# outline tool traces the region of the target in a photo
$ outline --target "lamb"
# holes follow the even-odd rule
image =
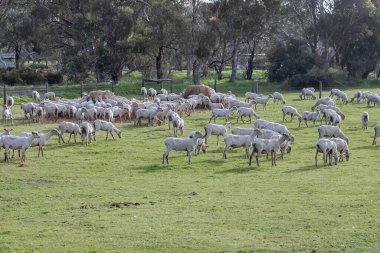
[[[228,135],[224,137],[225,145],[225,150],[224,148],[222,159],[227,159],[226,153],[231,147],[233,148],[244,147],[245,149],[245,158],[248,158],[249,152],[249,148],[254,140],[255,137],[251,135]]]
[[[34,139],[39,138],[40,138],[40,136],[38,132],[32,132],[32,135],[27,137],[23,136],[15,136],[7,135],[2,137],[2,142],[5,149],[5,159],[8,163],[9,161],[9,154],[10,149],[17,150],[21,150],[21,165],[25,164],[26,158],[26,150],[29,149]]]
[[[325,97],[327,98],[322,98],[318,99],[311,109],[313,112],[317,106],[321,104],[327,105],[330,106],[335,106],[335,102],[334,99],[333,99],[329,97]]]
[[[168,122],[169,128],[170,131],[171,122],[172,122],[174,117],[180,117],[177,113],[171,110],[170,109],[166,115],[166,119],[168,119],[169,123]]]
[[[148,119],[148,124],[150,124],[152,122],[153,125],[153,120],[154,118],[158,113],[163,111],[164,110],[160,107],[155,108],[157,109],[138,109],[136,112],[136,116],[135,125],[137,125],[141,126],[141,119]]]
[[[33,90],[32,93],[32,98],[35,103],[40,103],[40,101],[41,101],[39,92],[35,90]]]
[[[83,146],[85,140],[86,146],[92,142],[93,139],[94,141],[94,132],[93,125],[87,121],[83,121],[81,125],[81,131],[82,144]]]
[[[184,120],[180,117],[174,116],[172,119],[173,126],[174,136],[177,136],[178,134],[178,130],[179,130],[181,135],[183,134],[184,126]]]
[[[302,114],[298,116],[299,124],[299,128],[301,123],[304,120],[307,127],[308,127],[307,121],[312,121],[313,123],[313,128],[315,125],[315,123],[319,116],[320,112],[318,109],[316,112],[312,112],[306,111],[302,113]]]
[[[295,108],[291,106],[283,106],[282,108],[283,118],[283,122],[287,121],[286,120],[286,115],[290,115],[291,117],[291,119],[290,121],[291,123],[295,115],[299,116],[299,114],[296,108]]]
[[[302,101],[302,99],[306,99],[306,97],[310,97],[309,98],[311,97],[312,99],[316,99],[316,96],[314,94],[314,87],[312,91],[310,88],[304,88],[301,90],[301,94],[299,96]]]
[[[361,116],[362,126],[363,129],[367,129],[368,128],[369,116],[368,112],[362,112]]]
[[[140,92],[141,97],[142,101],[145,101],[147,97],[147,89],[145,87],[141,87]]]
[[[230,116],[233,112],[237,110],[237,108],[235,107],[233,107],[229,109],[213,109],[212,111],[212,115],[209,121],[209,124],[213,118],[215,123],[216,118],[221,117],[225,117],[226,123],[227,123]]]
[[[53,135],[60,136],[60,134],[57,129],[53,129],[48,132],[49,133],[44,134],[40,134],[40,138],[37,138],[32,141],[31,147],[39,146],[38,147],[38,159],[40,156],[40,152],[43,158],[44,155],[44,151],[43,149],[46,145],[48,141]],[[20,135],[21,136],[28,137],[32,136],[32,133],[26,132],[25,132]]]
[[[251,120],[252,116],[255,116],[256,119],[260,119],[260,118],[252,108],[242,107],[241,107],[237,109],[238,113],[237,118],[237,124],[239,119],[240,118],[242,122],[244,122],[243,120],[243,116],[247,116],[249,117],[249,121],[251,124]]]
[[[373,139],[373,145],[376,145],[376,140],[377,138],[380,134],[380,124],[378,124],[374,127],[375,133]]]
[[[278,92],[274,92],[273,95],[274,102],[275,104],[277,101],[277,105],[280,100],[284,105],[286,102],[286,101],[282,94]]]
[[[56,97],[54,92],[47,92],[44,94],[44,98],[47,99],[51,100],[55,100],[55,96]]]
[[[13,124],[13,119],[11,110],[9,106],[5,104],[4,106],[3,104],[2,114],[3,120],[3,124],[7,124],[8,119],[11,119],[11,123]]]
[[[323,125],[318,128],[319,138],[320,139],[327,136],[328,137],[337,137],[341,138],[347,142],[348,145],[349,141],[349,138],[342,132],[340,128],[336,126],[327,125]]]
[[[95,133],[100,130],[106,131],[107,132],[106,136],[106,140],[108,140],[108,134],[111,134],[112,137],[115,141],[115,139],[112,132],[115,132],[118,136],[120,139],[122,135],[122,133],[113,123],[98,119],[94,121],[94,140],[96,140],[95,137]]]
[[[192,162],[192,151],[193,151],[198,139],[202,138],[203,136],[198,130],[191,135],[187,138],[178,138],[170,137],[165,139],[164,143],[166,147],[166,150],[163,155],[162,164],[164,164],[166,158],[166,163],[169,164],[168,160],[169,154],[172,150],[183,150],[187,151],[187,154],[189,158],[189,162],[187,163],[191,164]]]
[[[269,101],[270,98],[274,98],[273,97],[270,93],[267,98],[258,97],[253,100],[255,103],[255,111],[257,108],[257,104],[262,104],[263,106],[263,110],[266,110],[266,106]]]
[[[14,98],[12,96],[8,96],[10,97],[7,97],[6,101],[6,105],[7,105],[9,110],[12,112],[14,104]]]
[[[291,139],[290,135],[288,133],[284,133],[279,139],[275,138],[271,139],[263,139],[259,138],[252,142],[252,152],[250,156],[249,162],[249,166],[251,166],[252,158],[256,153],[256,161],[258,167],[259,165],[259,157],[261,153],[267,154],[271,153],[272,166],[276,166],[276,154],[280,148],[281,144],[286,141],[290,141]]]
[[[201,150],[202,150],[203,153],[206,153],[208,146],[206,143],[204,138],[199,138],[196,143],[196,146],[194,148],[195,155],[199,155]],[[192,131],[189,135],[189,137],[194,135],[195,131]]]
[[[336,144],[333,141],[324,139],[319,139],[317,142],[316,146],[315,159],[315,166],[317,166],[317,163],[318,153],[323,153],[324,166],[326,167],[327,162],[327,158],[329,158],[329,164],[331,167],[332,163],[332,157],[334,157],[335,163],[335,165],[337,165],[338,157],[338,153]]]
[[[219,137],[222,136],[224,137],[226,135],[227,131],[231,126],[231,123],[229,122],[228,121],[225,125],[221,125],[213,124],[210,123],[204,126],[205,132],[204,138],[205,140],[206,145],[208,142],[208,138],[212,135],[217,135],[217,146],[219,143]]]
[[[253,100],[257,98],[257,97],[261,97],[263,95],[251,92],[246,92],[245,95],[245,101],[249,103],[250,98],[252,100]]]
[[[350,153],[348,147],[347,142],[340,138],[331,138],[330,140],[334,142],[335,143],[337,147],[337,151],[339,155],[339,162],[342,162],[343,160],[343,152],[346,158],[346,161],[349,161]]]
[[[65,133],[70,133],[69,140],[68,138],[68,142],[69,144],[72,135],[74,134],[74,140],[76,144],[76,138],[77,134],[82,134],[82,130],[80,126],[77,124],[70,122],[68,122],[64,121],[60,123],[58,127],[60,131],[60,135],[59,142],[59,144],[61,139],[64,144],[65,142],[62,135]]]

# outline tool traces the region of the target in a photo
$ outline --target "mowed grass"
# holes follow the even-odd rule
[[[221,160],[224,142],[217,146],[215,135],[210,138],[208,153],[193,157],[193,164],[188,166],[185,152],[171,151],[169,158],[170,165],[161,165],[164,148],[163,139],[173,135],[167,125],[136,127],[130,124],[115,123],[123,132],[122,139],[105,141],[105,132],[97,133],[97,141],[86,147],[79,143],[58,144],[58,138],[53,136],[45,150],[45,157],[37,159],[37,148],[27,150],[27,167],[19,167],[19,159],[14,159],[8,164],[0,161],[0,252],[248,252],[378,252],[380,245],[380,145],[372,146],[373,125],[380,122],[379,108],[368,107],[364,103],[350,103],[346,105],[338,104],[347,117],[340,126],[350,139],[351,159],[334,166],[324,168],[319,154],[319,167],[314,166],[315,145],[318,136],[316,127],[298,127],[298,120],[285,123],[295,136],[292,152],[283,160],[279,159],[276,167],[272,167],[270,162],[262,155],[260,167],[249,166],[242,149],[231,150],[227,154],[228,160]],[[46,132],[59,123],[22,123],[21,112],[17,105],[14,126],[14,134],[35,130]],[[210,116],[210,111],[202,111],[185,118],[185,137],[192,130],[202,130]],[[260,105],[257,110],[261,118],[278,122],[282,120],[281,105],[274,105],[272,99],[264,112]],[[287,92],[285,96],[288,104],[296,107],[299,112],[309,110],[315,100],[300,101],[297,92]],[[362,110],[370,113],[370,128],[362,131],[360,116]],[[230,117],[234,126],[253,126],[248,123],[236,123],[236,117]],[[351,97],[356,90],[346,90]],[[128,203],[115,208],[116,203]],[[218,119],[217,123],[224,123],[224,119]]]

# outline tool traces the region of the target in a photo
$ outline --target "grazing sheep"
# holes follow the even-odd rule
[[[338,100],[342,100],[343,104],[348,104],[348,98],[347,94],[341,91],[339,92],[338,92],[337,96]]]
[[[226,135],[228,136],[224,136],[225,146],[225,150],[224,148],[222,159],[227,159],[226,152],[231,148],[235,148],[244,147],[245,149],[245,158],[248,158],[249,154],[249,148],[252,144],[253,140],[254,142],[255,137],[251,135]]]
[[[318,99],[314,105],[312,106],[311,110],[314,111],[317,106],[321,104],[331,106],[335,106],[335,100],[329,97],[325,97],[327,98],[322,98]]]
[[[282,108],[283,118],[283,122],[287,121],[286,120],[286,115],[290,115],[291,116],[291,120],[290,121],[291,123],[295,115],[299,116],[297,109],[291,106],[283,106]]]
[[[141,87],[140,92],[142,102],[143,101],[145,101],[147,97],[147,89],[145,87]]]
[[[121,138],[122,133],[113,123],[98,119],[94,121],[94,140],[96,140],[95,137],[95,133],[100,130],[106,131],[107,132],[106,136],[106,140],[108,140],[108,134],[111,134],[112,138],[115,140],[114,136],[113,136],[112,132],[114,132],[119,136],[117,137]]]
[[[33,103],[21,103],[20,108],[24,111],[25,119],[28,119],[28,114],[31,119],[33,116],[34,110],[36,105]]]
[[[174,116],[172,119],[173,128],[174,134],[174,136],[177,136],[178,134],[178,130],[179,130],[181,135],[183,134],[184,128],[184,120],[180,117]]]
[[[249,103],[250,98],[252,100],[253,100],[257,98],[258,97],[262,97],[262,94],[259,94],[251,92],[246,92],[245,95],[245,101]]]
[[[252,108],[243,107],[239,107],[237,110],[237,124],[239,119],[239,117],[244,124],[243,117],[243,116],[247,116],[249,117],[249,121],[251,124],[251,120],[252,116],[255,116],[255,119],[260,119],[260,118]]]
[[[336,96],[338,96],[338,95],[341,91],[338,89],[335,88],[331,89],[329,97],[333,98],[334,94]]]
[[[373,140],[373,145],[376,145],[376,140],[377,138],[380,134],[380,124],[377,124],[374,128],[375,132]]]
[[[2,142],[5,149],[5,159],[8,163],[9,161],[9,154],[10,149],[17,150],[21,150],[21,164],[25,164],[26,156],[26,150],[29,149],[34,139],[39,138],[40,138],[40,136],[38,132],[32,132],[32,135],[27,137],[23,136],[16,136],[6,135],[2,137]]]
[[[349,141],[349,138],[342,132],[340,128],[336,126],[327,125],[323,125],[318,128],[319,138],[320,139],[327,136],[328,137],[337,137],[341,138],[347,142],[348,145]]]
[[[357,91],[357,93],[356,91],[354,95],[351,99],[350,102],[353,102],[356,98],[356,102],[359,103],[359,102],[363,97],[362,98],[362,93],[361,91]]]
[[[286,101],[282,94],[278,92],[274,92],[273,95],[274,103],[278,104],[279,101],[283,102],[281,103],[284,104],[286,103]]]
[[[260,154],[271,154],[272,165],[276,166],[276,155],[282,143],[286,141],[290,141],[291,139],[290,135],[286,133],[283,133],[280,139],[275,138],[271,139],[267,139],[257,138],[252,144],[252,152],[250,156],[249,162],[249,166],[251,166],[252,158],[256,153],[256,161],[258,167],[259,165],[259,158]]]
[[[315,166],[317,166],[317,163],[318,153],[323,153],[323,158],[325,168],[326,166],[328,157],[329,159],[329,164],[331,167],[332,163],[332,157],[334,157],[335,163],[335,165],[337,165],[338,159],[338,153],[336,144],[333,141],[324,139],[319,139],[317,142],[316,146],[315,159]]]
[[[368,128],[369,116],[368,112],[362,112],[361,116],[362,126],[363,129],[367,129]]]
[[[157,109],[138,109],[136,112],[135,126],[136,125],[142,126],[141,125],[141,119],[148,119],[148,126],[152,121],[152,126],[153,124],[153,120],[154,118],[158,113],[163,111],[164,110],[160,107],[155,108]]]
[[[44,98],[47,99],[51,100],[55,100],[55,96],[56,97],[54,92],[47,92],[44,94]]]
[[[236,127],[231,129],[231,133],[234,135],[249,135],[262,138],[263,129],[259,129],[245,128]]]
[[[214,103],[210,102],[209,106],[211,110],[216,109],[224,109],[224,107],[222,103]]]
[[[257,104],[262,104],[263,106],[263,110],[266,110],[266,107],[268,103],[270,98],[274,98],[273,97],[270,93],[267,98],[258,97],[253,100],[255,104],[255,110],[257,110]]]
[[[201,150],[202,150],[203,153],[206,153],[208,146],[206,143],[204,138],[199,138],[196,143],[196,146],[194,148],[195,155],[199,155]],[[195,131],[192,131],[189,135],[189,137],[194,135],[195,133]]]
[[[335,143],[337,147],[337,151],[339,155],[339,162],[342,162],[343,160],[343,152],[346,158],[346,161],[349,161],[350,154],[347,143],[346,141],[340,138],[331,138],[330,140],[334,142]]]
[[[166,158],[166,163],[169,164],[168,160],[169,154],[172,150],[182,150],[187,151],[187,154],[189,158],[189,162],[187,163],[191,164],[192,162],[192,151],[193,151],[198,139],[202,138],[203,136],[198,130],[191,135],[187,138],[178,138],[170,137],[165,139],[164,143],[166,147],[166,150],[163,155],[162,164],[164,164]]]
[[[237,108],[235,107],[233,107],[229,109],[216,109],[212,110],[212,115],[209,121],[209,124],[213,118],[214,119],[214,123],[216,122],[216,118],[221,117],[225,117],[226,123],[227,123],[230,116],[233,112],[237,110]]]
[[[327,124],[327,120],[328,121],[334,125],[336,125],[336,122],[340,123],[341,118],[340,118],[339,114],[334,110],[330,109],[325,108],[327,109],[322,110],[323,116],[321,120],[322,121],[324,117],[326,125]]]
[[[76,138],[77,134],[78,134],[82,135],[82,131],[80,126],[77,124],[70,122],[69,122],[64,121],[60,123],[58,127],[60,131],[60,135],[59,142],[59,144],[61,139],[64,144],[65,142],[62,135],[65,133],[70,133],[69,140],[68,138],[68,142],[69,144],[72,135],[74,134],[74,140],[76,144]]]
[[[33,90],[32,93],[32,98],[35,103],[40,103],[40,101],[41,101],[39,92],[35,90]]]
[[[2,113],[3,123],[3,124],[7,124],[8,119],[11,119],[11,123],[13,123],[13,120],[12,113],[8,105],[4,104],[6,105],[3,105]]]
[[[87,121],[83,121],[81,125],[81,131],[82,144],[83,146],[85,140],[86,146],[92,142],[93,139],[94,141],[94,132],[93,125]]]
[[[301,90],[301,94],[299,96],[301,100],[304,99],[306,99],[306,97],[310,98],[311,97],[312,99],[316,99],[316,97],[314,93],[314,87],[312,91],[310,88],[304,88]]]
[[[202,85],[191,85],[186,88],[183,93],[183,98],[187,98],[191,95],[197,95],[202,94],[208,97],[212,94],[212,90],[210,87]]]
[[[205,132],[204,138],[205,140],[206,145],[208,142],[208,138],[212,135],[217,135],[217,146],[219,143],[219,137],[222,136],[224,137],[226,135],[227,131],[231,126],[231,123],[229,122],[228,121],[225,125],[221,125],[213,124],[210,123],[204,126]]]
[[[312,112],[306,111],[302,113],[302,114],[298,116],[299,124],[299,128],[301,123],[304,120],[307,127],[308,127],[307,121],[312,121],[313,123],[313,128],[315,125],[315,123],[319,116],[320,112],[318,109],[316,112]]]
[[[49,133],[44,134],[40,134],[40,138],[37,138],[32,141],[31,147],[39,146],[38,147],[38,159],[40,156],[40,152],[43,158],[44,155],[44,151],[43,148],[46,146],[48,141],[53,135],[60,136],[60,134],[57,129],[53,129],[48,132]],[[20,135],[21,136],[28,137],[32,136],[32,133],[26,132],[25,132]]]
[[[288,134],[290,133],[286,126],[281,124],[268,121],[267,120],[257,119],[254,123],[255,128],[264,129],[269,129],[276,132],[281,134],[288,133]]]

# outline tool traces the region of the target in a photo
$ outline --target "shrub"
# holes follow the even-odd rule
[[[27,85],[34,84],[40,84],[45,82],[46,80],[44,76],[40,73],[30,69],[20,70],[20,76],[24,81]]]
[[[2,73],[1,76],[2,81],[6,84],[10,86],[16,85],[19,84],[23,84],[23,81],[18,71],[16,70],[10,70],[12,71],[7,71]]]
[[[45,75],[46,81],[47,79],[48,84],[59,84],[63,82],[63,75],[59,72],[55,72],[57,73],[48,73]]]

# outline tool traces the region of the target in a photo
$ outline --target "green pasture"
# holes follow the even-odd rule
[[[115,124],[124,132],[121,139],[105,141],[105,132],[97,133],[97,140],[86,147],[80,143],[58,144],[58,138],[53,136],[45,150],[45,157],[37,159],[37,148],[27,150],[26,167],[19,167],[19,159],[15,158],[9,163],[0,160],[0,252],[378,252],[380,248],[380,145],[372,146],[373,126],[380,122],[380,108],[369,107],[363,103],[337,104],[347,116],[340,128],[350,137],[351,159],[330,167],[314,166],[315,145],[318,136],[317,127],[306,128],[304,124],[298,129],[298,120],[285,123],[295,137],[292,152],[272,167],[271,162],[262,155],[260,166],[249,166],[243,149],[230,150],[227,154],[228,160],[222,160],[223,141],[217,147],[215,135],[210,138],[208,153],[193,157],[193,164],[188,166],[185,152],[171,151],[168,165],[162,165],[162,155],[165,150],[164,139],[173,135],[168,129],[168,125],[135,127],[131,122]],[[20,106],[16,105],[13,126],[14,134],[35,130],[45,132],[58,126],[58,122],[41,123],[23,122]],[[193,130],[202,130],[210,117],[210,111],[201,111],[185,118],[185,137]],[[288,104],[296,107],[299,112],[310,110],[315,100],[300,100],[296,91],[284,92]],[[274,105],[272,99],[264,112],[259,105],[257,111],[261,118],[278,122],[282,120],[281,105]],[[231,84],[222,88],[236,92],[240,96],[252,86],[248,81],[240,86]],[[370,128],[362,131],[360,117],[362,111],[368,111],[370,116]],[[248,122],[236,124],[236,117],[230,119],[234,126],[252,127]],[[264,89],[266,94],[280,87],[276,86]],[[356,89],[344,89],[351,97]],[[379,88],[367,87],[371,91],[380,92]],[[224,119],[218,119],[217,123],[224,123]],[[318,162],[322,166],[322,155]],[[26,99],[18,98],[17,103]]]

